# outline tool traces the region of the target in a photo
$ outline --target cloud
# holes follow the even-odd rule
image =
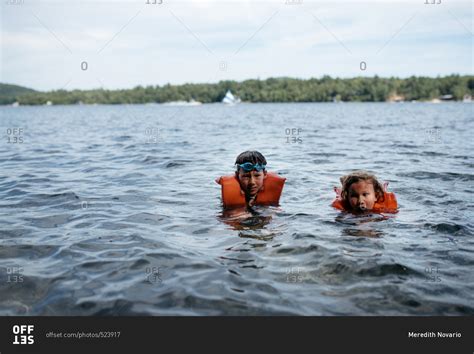
[[[242,80],[250,78],[276,76],[292,76],[306,78],[328,74],[334,76],[377,75],[381,76],[442,75],[457,72],[463,74],[472,73],[472,8],[470,3],[460,1],[431,5],[403,1],[381,2],[337,1],[329,3],[303,0],[303,5],[285,5],[285,1],[209,1],[165,2],[161,5],[148,5],[134,1],[54,1],[29,3],[20,7],[2,6],[2,81],[20,84],[38,89],[56,89],[72,78],[68,88],[95,88],[102,82],[109,88],[124,88],[139,85],[192,82],[205,82],[226,79]],[[219,70],[219,63],[223,59],[229,64],[226,71]],[[368,68],[364,73],[360,71],[360,60],[366,60]],[[80,69],[81,62],[87,60],[90,70],[86,72]]]

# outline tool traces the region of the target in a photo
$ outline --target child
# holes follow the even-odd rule
[[[355,213],[372,212],[381,212],[396,213],[398,207],[396,199],[394,194],[386,191],[387,183],[382,186],[375,176],[365,171],[355,171],[347,175],[341,177],[340,180],[342,185],[341,189],[335,188],[337,195],[336,199],[333,201],[332,206],[338,209]]]
[[[245,151],[238,156],[235,162],[236,168],[235,174],[228,176],[222,176],[215,181],[221,185],[222,197],[223,204],[225,208],[230,208],[242,206],[252,207],[257,204],[267,205],[268,204],[278,204],[285,180],[287,180],[271,172],[267,172],[266,168],[267,162],[264,156],[259,151]]]

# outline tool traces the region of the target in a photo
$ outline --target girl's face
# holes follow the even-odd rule
[[[239,169],[238,176],[241,188],[248,195],[253,196],[257,194],[262,187],[264,182],[264,179],[266,175],[266,171],[259,171],[253,170],[249,172],[244,171],[243,169]]]
[[[348,199],[351,209],[358,212],[362,212],[372,210],[377,200],[377,198],[373,184],[371,181],[360,180],[349,187],[348,195]]]

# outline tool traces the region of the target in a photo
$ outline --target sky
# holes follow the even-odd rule
[[[20,85],[43,91],[62,89],[124,89],[139,86],[192,83],[212,83],[224,80],[264,79],[270,77],[290,77],[306,79],[326,75],[334,77],[378,76],[385,77],[432,76],[456,74],[473,75],[473,2],[448,0],[374,1],[320,1],[298,0],[265,1],[227,0],[213,1],[121,0],[82,1],[74,0],[1,0],[1,21],[0,82]]]

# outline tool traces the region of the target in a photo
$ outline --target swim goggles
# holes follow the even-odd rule
[[[255,169],[255,170],[259,172],[265,169],[266,167],[266,165],[257,163],[258,164],[253,164],[249,162],[245,162],[247,163],[240,164],[236,164],[236,165],[238,168],[242,168],[245,172],[249,172]]]

